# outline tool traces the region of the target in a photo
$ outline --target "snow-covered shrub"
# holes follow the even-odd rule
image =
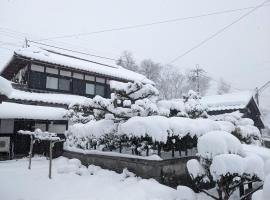
[[[230,128],[231,132],[242,142],[249,144],[253,143],[258,144],[261,139],[261,134],[259,130],[255,125],[254,127],[254,122],[252,119],[243,117],[243,114],[238,111],[234,111],[236,112],[221,114],[222,115],[208,116],[212,119],[216,121],[220,121],[220,123],[222,123],[229,128]],[[232,124],[230,125],[228,124],[226,125],[225,122]]]
[[[195,91],[191,90],[190,90],[187,95],[184,95],[183,97],[185,105],[185,110],[189,118],[197,118],[201,117],[206,118],[207,116],[206,108],[201,104],[200,100],[201,98]]]
[[[190,160],[187,164],[188,171],[192,179],[198,190],[203,191],[211,196],[212,195],[202,189],[203,184],[208,182],[216,185],[216,189],[219,196],[214,198],[228,200],[235,190],[236,191],[241,186],[248,184],[262,181],[264,178],[264,161],[257,155],[245,155],[241,142],[234,136],[230,133],[223,131],[212,131],[198,138],[198,154],[201,160]]]
[[[157,104],[159,111],[159,115],[163,116],[172,117],[174,116],[191,118],[195,119],[196,118],[207,118],[206,107],[203,106],[200,101],[201,97],[195,92],[191,90],[187,93],[187,94],[183,96],[183,99],[162,100],[157,103]]]

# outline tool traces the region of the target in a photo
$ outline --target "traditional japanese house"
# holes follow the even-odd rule
[[[16,50],[9,63],[0,70],[0,75],[8,81],[12,90],[9,94],[0,91],[0,153],[9,150],[10,155],[26,155],[29,150],[29,137],[17,134],[17,130],[32,130],[38,128],[44,131],[55,132],[61,135],[68,127],[68,121],[64,116],[68,107],[70,104],[82,102],[97,95],[104,97],[109,97],[110,93],[110,88],[109,84],[110,80],[115,80],[124,82],[133,81],[140,81],[146,83],[154,83],[144,76],[116,65],[111,61],[95,57],[83,57],[77,54],[63,51],[59,52],[54,49],[47,49],[35,47],[29,47]],[[39,152],[44,150],[36,148],[34,151]]]

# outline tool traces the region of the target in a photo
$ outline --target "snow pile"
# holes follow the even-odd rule
[[[11,83],[7,80],[1,76],[0,77],[0,96],[1,94],[8,97],[9,97],[12,92],[13,89]]]
[[[177,200],[195,200],[197,199],[196,195],[193,190],[188,187],[184,186],[177,186],[177,193],[179,194],[179,198],[178,196]]]
[[[216,156],[222,154],[235,154],[242,155],[243,153],[242,145],[238,139],[230,133],[223,131],[211,131],[202,136],[198,139],[198,155],[206,159],[212,159]]]
[[[86,200],[90,199],[97,200],[104,200],[108,199],[113,200],[164,200],[194,200],[194,193],[187,188],[179,187],[178,190],[163,185],[152,179],[144,179],[137,177],[132,173],[126,170],[119,174],[113,171],[101,169],[100,167],[91,165],[87,167],[82,167],[78,161],[71,159],[71,161],[65,158],[61,157],[53,160],[52,170],[53,178],[51,179],[48,178],[48,162],[45,157],[40,158],[34,157],[32,160],[32,169],[28,171],[27,166],[28,160],[24,159],[0,161],[0,175],[2,183],[0,189],[1,199],[6,200],[30,199],[41,200],[76,200]],[[65,165],[81,166],[66,173],[58,173],[59,168]],[[77,169],[81,169],[84,169],[84,173],[77,173]],[[188,199],[190,195],[192,198]]]
[[[257,177],[262,180],[264,179],[264,163],[262,159],[260,157],[256,156],[241,157],[241,156],[233,154],[222,154],[214,157],[212,163],[210,167],[210,171],[212,176],[214,180],[219,180],[222,176],[224,177],[228,175],[232,175],[232,174],[240,176]],[[256,167],[254,167],[254,164],[256,164]]]

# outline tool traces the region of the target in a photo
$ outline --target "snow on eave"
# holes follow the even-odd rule
[[[85,71],[106,76],[117,79],[128,81],[141,81],[139,82],[154,84],[154,82],[148,79],[143,75],[126,69],[122,67],[115,64],[106,64],[105,62],[95,61],[97,58],[91,60],[82,58],[77,56],[70,55],[70,51],[68,55],[60,53],[55,53],[52,51],[39,48],[35,47],[28,47],[26,48],[22,48],[15,51],[15,55],[24,57],[30,59],[46,63],[54,64],[59,66],[63,66],[69,68]]]
[[[67,110],[62,108],[44,106],[28,105],[15,103],[3,102],[0,105],[0,119],[26,119],[47,120],[65,120],[64,115],[65,115]]]

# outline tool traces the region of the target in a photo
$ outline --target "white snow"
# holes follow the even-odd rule
[[[251,99],[252,97],[252,92],[248,91],[244,91],[242,92],[238,92],[220,95],[214,95],[202,97],[201,102],[201,103],[207,107],[209,111],[218,110],[240,109],[241,109],[245,108]]]
[[[123,79],[129,81],[141,81],[141,82],[153,84],[153,82],[142,75],[132,71],[126,69],[111,62],[108,64],[103,58],[102,62],[99,58],[88,58],[89,61],[82,60],[62,55],[45,50],[38,47],[29,47],[25,48],[22,48],[15,51],[16,54],[26,57],[34,59],[40,61],[47,62],[52,64],[56,64],[68,67],[69,68],[82,70],[99,74],[112,77],[117,78]],[[66,53],[64,54],[70,54],[70,52]],[[83,56],[79,55],[80,58]],[[75,55],[77,57],[79,56]]]
[[[58,134],[49,132],[46,131],[44,132],[39,129],[34,130],[36,131],[30,132],[32,131],[19,130],[18,133],[25,135],[30,135],[34,136],[34,139],[43,140],[58,141],[62,140],[56,135]]]
[[[267,175],[264,182],[263,189],[255,192],[252,196],[252,200],[269,200],[270,198],[270,175]]]
[[[189,173],[192,177],[194,179],[201,176],[205,175],[205,173],[206,173],[204,169],[200,163],[197,159],[192,159],[188,161],[187,164],[187,168]]]
[[[264,179],[264,164],[263,160],[259,157],[254,155],[252,156],[242,157],[238,155],[232,154],[222,154],[214,157],[211,165],[210,168],[211,175],[212,175],[214,180],[219,180],[221,176],[225,176],[229,174],[234,175],[232,174],[237,174],[240,176],[247,175],[250,177],[256,176],[262,180]]]
[[[253,145],[242,144],[243,150],[245,153],[245,154],[249,155],[253,155],[254,154],[260,156],[264,161],[268,161],[266,160],[270,159],[270,149],[268,148],[263,147],[259,146]]]
[[[67,105],[79,103],[83,103],[89,98],[83,96],[66,94],[46,93],[40,93],[30,92],[13,89],[9,96],[9,99],[22,100],[32,101],[39,102],[51,103],[58,104],[62,104]]]
[[[43,106],[29,105],[15,103],[3,102],[0,105],[0,118],[3,119],[31,119],[52,120],[63,120],[67,110],[63,109],[64,108],[50,107]]]
[[[198,151],[198,155],[206,159],[213,159],[215,156],[223,154],[235,154],[242,155],[243,153],[243,149],[241,144],[239,140],[234,136],[230,133],[223,131],[211,131],[202,136],[198,138],[198,145],[197,143]]]
[[[101,155],[117,157],[133,158],[137,159],[150,160],[163,160],[162,158],[157,155],[143,156],[138,156],[129,154],[114,152],[105,151],[95,150],[88,150],[80,149],[75,147],[71,147],[66,145],[64,147],[65,150],[79,153],[88,154]]]
[[[161,116],[149,116],[147,117],[135,117],[131,118],[125,123],[119,125],[118,130],[119,134],[125,134],[131,136],[143,136],[147,135],[152,137],[154,140],[166,142],[168,134],[176,135],[180,136],[184,136],[188,134],[192,137],[196,135],[196,136],[200,136],[210,131],[218,130],[222,130],[222,128],[219,124],[214,121],[207,119],[193,119],[180,117],[176,117],[168,118]]]
[[[1,76],[0,77],[0,96],[1,94],[8,97],[10,95],[12,91],[12,86],[10,82]]]
[[[85,124],[79,124],[81,123],[75,124],[69,127],[69,131],[76,134],[76,137],[82,137],[93,136],[96,138],[98,138],[106,134],[113,133],[116,129],[116,127],[113,121],[114,120],[108,120],[104,119],[104,120],[95,121],[91,121]]]
[[[32,160],[32,170],[27,169],[28,160],[24,159],[7,161],[0,161],[0,174],[1,180],[0,189],[1,199],[6,200],[89,200],[87,199],[96,200],[154,200],[195,200],[195,194],[189,189],[181,186],[177,190],[163,185],[152,179],[144,179],[137,177],[132,173],[124,169],[122,174],[107,170],[101,169],[100,167],[91,165],[87,167],[82,165],[78,160],[68,160],[67,158],[61,157],[53,160],[52,179],[48,179],[48,161],[43,157],[39,158],[35,157]]]

